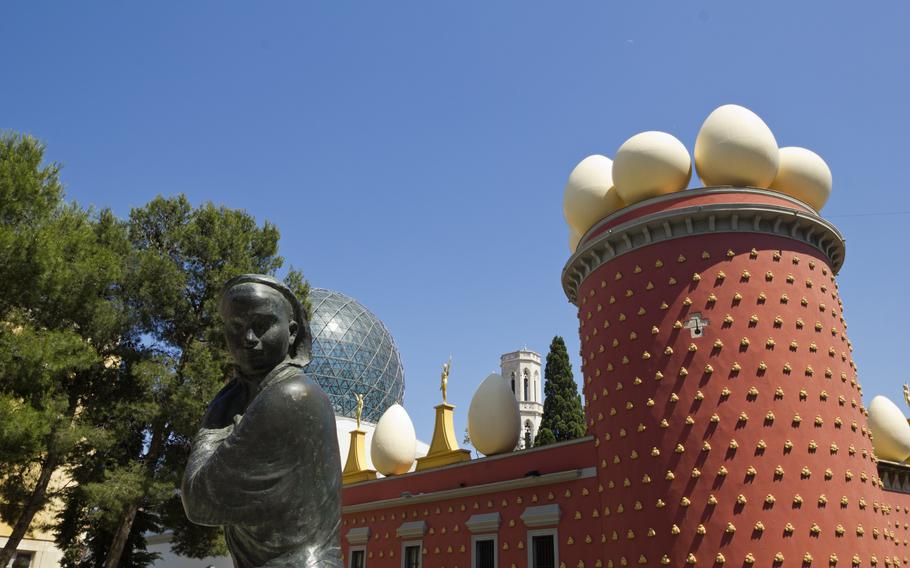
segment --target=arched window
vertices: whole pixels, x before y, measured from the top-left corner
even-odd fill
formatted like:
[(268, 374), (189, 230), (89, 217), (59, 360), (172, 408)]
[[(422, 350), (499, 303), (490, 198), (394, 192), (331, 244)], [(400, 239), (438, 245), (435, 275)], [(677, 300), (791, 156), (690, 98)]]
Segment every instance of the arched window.
[(511, 373), (511, 389), (514, 394), (515, 392), (515, 387), (516, 389), (515, 380), (515, 373), (513, 370)]
[(524, 400), (527, 401), (530, 399), (529, 393), (530, 387), (530, 381), (528, 377), (524, 377)]
[(524, 443), (524, 448), (528, 448), (532, 447), (532, 425), (530, 421), (525, 422)]

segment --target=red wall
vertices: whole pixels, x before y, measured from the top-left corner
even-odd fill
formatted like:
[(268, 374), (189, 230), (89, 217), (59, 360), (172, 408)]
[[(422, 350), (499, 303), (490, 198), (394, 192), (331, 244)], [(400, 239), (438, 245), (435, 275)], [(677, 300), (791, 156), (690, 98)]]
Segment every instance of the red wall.
[[(598, 483), (596, 476), (553, 484), (413, 505), (386, 506), (362, 512), (344, 514), (342, 522), (343, 549), (347, 563), (349, 545), (344, 537), (351, 528), (369, 526), (372, 533), (367, 548), (367, 565), (371, 568), (400, 568), (402, 539), (396, 536), (396, 529), (405, 522), (424, 520), (429, 528), (423, 539), (423, 566), (430, 568), (471, 568), (471, 533), (464, 524), (472, 515), (499, 512), (502, 522), (499, 532), (499, 567), (506, 568), (527, 566), (527, 530), (520, 517), (527, 507), (556, 503), (560, 506), (562, 517), (558, 527), (560, 561), (567, 566), (603, 566), (599, 514)], [(525, 478), (526, 473), (536, 471), (539, 475), (589, 468), (594, 465), (593, 440), (585, 439), (577, 442), (513, 453), (504, 456), (475, 460), (454, 466), (382, 479), (346, 487), (343, 492), (344, 505), (349, 506), (396, 498), (404, 491), (416, 495)]]
[[(699, 566), (714, 565), (719, 551), (731, 565), (740, 566), (751, 553), (757, 566), (770, 566), (779, 552), (788, 566), (800, 566), (804, 557), (813, 559), (812, 565), (826, 565), (833, 553), (844, 567), (856, 553), (864, 566), (893, 552), (886, 540), (872, 535), (885, 529), (888, 519), (872, 504), (882, 500), (861, 400), (834, 279), (825, 259), (814, 249), (783, 237), (732, 234), (697, 236), (656, 244), (620, 257), (600, 267), (582, 283), (578, 296), (589, 432), (595, 435), (603, 485), (616, 487), (603, 492), (603, 533), (617, 540), (606, 548), (607, 560), (656, 566), (666, 554), (671, 566), (683, 566), (691, 553)], [(694, 311), (711, 320), (700, 339), (692, 339), (687, 329), (674, 329), (675, 321), (685, 322)], [(753, 529), (759, 521), (764, 524), (764, 532)], [(744, 504), (736, 503), (740, 493), (747, 498)], [(736, 530), (725, 532), (729, 522)]]
[(447, 500), (408, 507), (404, 506), (343, 516), (342, 536), (352, 527), (367, 526), (371, 527), (371, 538), (367, 550), (369, 567), (399, 568), (402, 539), (396, 538), (396, 529), (405, 521), (423, 520), (427, 522), (429, 532), (423, 537), (424, 560), (423, 566), (445, 568), (471, 568), (470, 548), (471, 535), (464, 523), (474, 514), (499, 512), (503, 521), (499, 530), (499, 567), (506, 568), (527, 566), (527, 530), (520, 518), (526, 507), (556, 503), (560, 505), (563, 517), (558, 529), (560, 559), (567, 566), (595, 566), (602, 555), (598, 518), (592, 517), (599, 509), (595, 498), (597, 481), (595, 477), (538, 489), (525, 489), (462, 499)]

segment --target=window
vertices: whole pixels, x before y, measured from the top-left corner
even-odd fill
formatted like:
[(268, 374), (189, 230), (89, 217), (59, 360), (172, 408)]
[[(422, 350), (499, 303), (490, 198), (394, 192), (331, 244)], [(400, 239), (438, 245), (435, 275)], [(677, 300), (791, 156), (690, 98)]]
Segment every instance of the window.
[(361, 547), (355, 548), (350, 549), (350, 553), (349, 568), (365, 568), (366, 564), (366, 552), (365, 547)]
[(528, 547), (529, 563), (529, 568), (556, 568), (558, 565), (558, 551), (556, 545), (556, 529), (549, 529), (540, 531), (530, 531), (528, 534), (530, 547)]
[(402, 549), (402, 568), (420, 568), (422, 564), (421, 561), (421, 553), (422, 543), (418, 541), (416, 542), (404, 542)]
[(511, 373), (511, 388), (513, 393), (515, 393), (516, 384), (515, 383), (515, 373), (513, 370)]
[(525, 422), (524, 442), (524, 446), (526, 449), (532, 447), (532, 425), (530, 421)]
[(528, 377), (526, 376), (524, 379), (524, 400), (527, 401), (530, 399), (529, 392), (530, 388), (529, 384), (530, 382)]
[(17, 551), (10, 562), (7, 566), (11, 568), (28, 568), (32, 566), (33, 554), (32, 552), (21, 552)]
[(497, 540), (496, 535), (482, 535), (472, 537), (473, 556), (472, 559), (472, 568), (497, 568), (497, 558), (496, 554), (497, 548)]

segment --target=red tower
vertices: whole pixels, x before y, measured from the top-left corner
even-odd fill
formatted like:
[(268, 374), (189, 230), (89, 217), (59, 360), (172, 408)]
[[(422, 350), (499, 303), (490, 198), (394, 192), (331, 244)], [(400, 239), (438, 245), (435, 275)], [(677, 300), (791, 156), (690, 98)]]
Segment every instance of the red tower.
[(834, 274), (844, 261), (844, 242), (838, 231), (803, 203), (778, 193), (755, 189), (716, 188), (686, 191), (645, 201), (609, 216), (588, 232), (563, 271), (564, 290), (578, 308), (588, 431), (595, 438), (605, 566), (890, 566), (897, 544), (887, 525), (890, 508), (880, 505), (882, 495)]

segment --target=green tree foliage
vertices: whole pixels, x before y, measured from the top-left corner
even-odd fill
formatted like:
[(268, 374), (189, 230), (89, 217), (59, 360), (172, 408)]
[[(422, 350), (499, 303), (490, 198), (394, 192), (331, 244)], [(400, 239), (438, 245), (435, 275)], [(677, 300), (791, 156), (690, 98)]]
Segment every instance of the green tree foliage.
[[(108, 211), (93, 212), (65, 203), (57, 165), (43, 163), (44, 147), (29, 136), (0, 135), (0, 278), (5, 288), (0, 297), (0, 518), (14, 527), (0, 558), (4, 567), (36, 516), (57, 496), (65, 503), (53, 527), (67, 567), (146, 567), (156, 556), (146, 551), (145, 533), (170, 529), (174, 551), (194, 558), (226, 553), (220, 529), (192, 525), (186, 520), (177, 491), (191, 442), (206, 406), (232, 369), (220, 331), (217, 303), (222, 284), (237, 273), (273, 273), (283, 265), (278, 252), (278, 230), (267, 222), (259, 226), (247, 213), (207, 204), (194, 208), (185, 197), (156, 198), (121, 221)], [(300, 272), (291, 268), (285, 279), (306, 305), (309, 287)], [(59, 488), (50, 479), (62, 472), (70, 482)]]
[(115, 379), (116, 369), (110, 362), (121, 340), (128, 336), (128, 322), (117, 292), (124, 257), (129, 249), (124, 225), (106, 210), (95, 214), (64, 203), (57, 165), (43, 163), (44, 146), (28, 136), (0, 134), (0, 280), (5, 288), (0, 296), (0, 517), (14, 528), (0, 555), (0, 566), (6, 566), (36, 516), (59, 494), (51, 477), (75, 465), (84, 455), (107, 448), (114, 442), (109, 432), (93, 423), (84, 410), (110, 380)]
[[(177, 553), (195, 557), (226, 553), (219, 528), (193, 526), (186, 519), (177, 492), (190, 445), (207, 403), (223, 385), (232, 365), (224, 347), (217, 305), (221, 289), (226, 280), (240, 273), (274, 273), (283, 263), (278, 253), (278, 230), (267, 222), (260, 227), (247, 213), (207, 204), (194, 209), (184, 196), (160, 198), (132, 211), (127, 225), (132, 252), (123, 282), (124, 299), (140, 340), (123, 357), (123, 372), (115, 399), (120, 402), (95, 413), (99, 421), (117, 433), (118, 444), (84, 465), (78, 491), (73, 496), (61, 542), (73, 550), (80, 534), (90, 535), (86, 549), (74, 551), (68, 558), (69, 566), (141, 566), (145, 561), (143, 531), (151, 528), (172, 530), (172, 546)], [(304, 299), (308, 286), (299, 272), (291, 269), (286, 281)]]
[(545, 397), (542, 421), (534, 443), (536, 447), (581, 437), (585, 435), (585, 421), (580, 398), (573, 375), (569, 358), (563, 338), (556, 335), (552, 340), (549, 352), (546, 358), (544, 392)]

